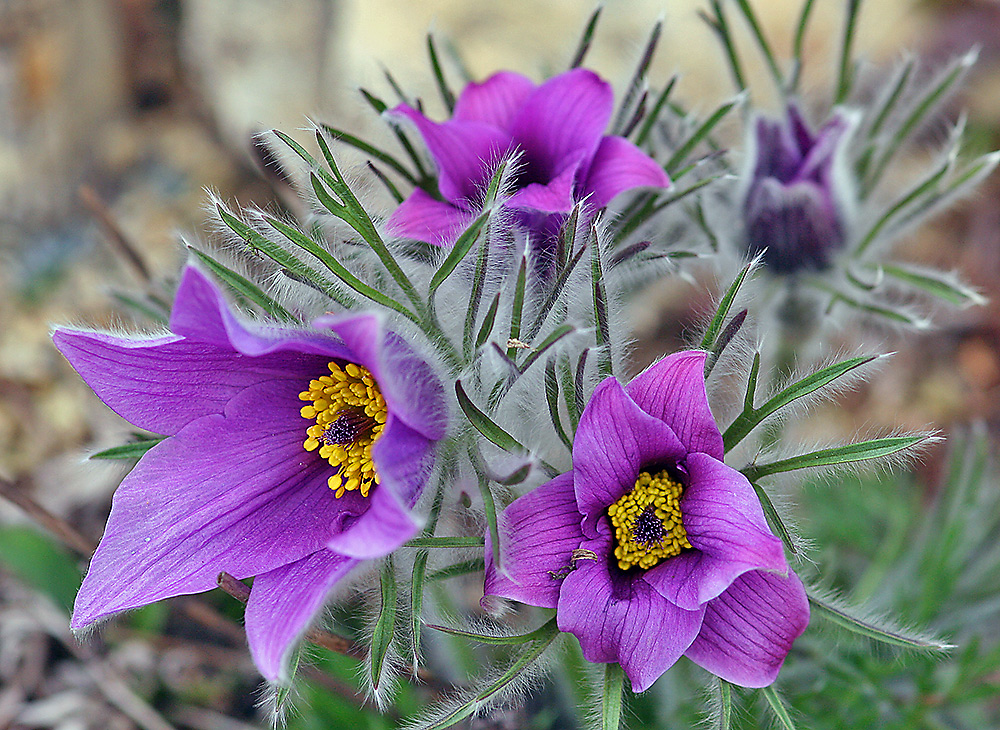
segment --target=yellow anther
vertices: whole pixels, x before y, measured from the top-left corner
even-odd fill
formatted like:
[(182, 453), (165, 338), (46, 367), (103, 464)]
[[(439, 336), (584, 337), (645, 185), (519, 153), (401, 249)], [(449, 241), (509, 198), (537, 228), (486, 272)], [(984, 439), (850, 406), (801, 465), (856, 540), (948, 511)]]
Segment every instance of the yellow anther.
[(316, 451), (338, 471), (328, 479), (328, 485), (339, 499), (348, 491), (358, 491), (366, 498), (371, 488), (380, 482), (371, 454), (371, 448), (383, 431), (387, 417), (387, 407), (376, 382), (367, 369), (354, 363), (339, 364), (332, 361), (327, 364), (330, 373), (310, 381), (308, 390), (299, 394), (299, 400), (312, 402), (300, 409), (301, 416), (315, 422), (307, 428), (303, 447), (308, 451)]
[(671, 478), (666, 470), (653, 475), (648, 472), (640, 473), (632, 490), (608, 508), (608, 515), (615, 530), (617, 544), (614, 553), (622, 570), (638, 567), (645, 569), (651, 568), (665, 559), (676, 555), (686, 548), (691, 548), (682, 520), (680, 501), (683, 490), (681, 484)]

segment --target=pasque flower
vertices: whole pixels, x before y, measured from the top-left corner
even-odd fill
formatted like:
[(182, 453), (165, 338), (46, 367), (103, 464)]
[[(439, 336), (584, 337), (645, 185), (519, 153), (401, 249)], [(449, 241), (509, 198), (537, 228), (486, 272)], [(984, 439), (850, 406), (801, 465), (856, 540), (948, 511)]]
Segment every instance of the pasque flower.
[(839, 112), (814, 134), (794, 105), (789, 105), (785, 120), (774, 120), (761, 117), (756, 120), (753, 151), (750, 157), (752, 169), (748, 176), (743, 206), (747, 252), (752, 256), (764, 250), (765, 265), (775, 273), (787, 274), (805, 270), (821, 270), (828, 267), (834, 254), (845, 245), (848, 233), (850, 197), (843, 175), (836, 169), (842, 164), (853, 123), (848, 115)]
[(56, 346), (107, 405), (135, 426), (168, 436), (145, 454), (115, 493), (108, 525), (76, 599), (71, 625), (79, 630), (113, 614), (165, 598), (212, 589), (222, 570), (240, 578), (255, 577), (246, 610), (247, 637), (254, 660), (267, 680), (281, 680), (289, 652), (323, 604), (332, 587), (363, 560), (384, 556), (410, 538), (420, 527), (411, 511), (433, 465), (435, 443), (445, 432), (443, 389), (426, 362), (374, 315), (321, 316), (310, 329), (276, 329), (244, 321), (233, 313), (216, 287), (195, 267), (183, 273), (171, 316), (171, 334), (146, 339), (60, 328), (53, 334)]
[(666, 187), (670, 179), (657, 163), (624, 137), (604, 135), (613, 109), (612, 87), (590, 70), (575, 69), (559, 75), (538, 86), (525, 76), (511, 72), (499, 72), (480, 83), (471, 83), (460, 93), (451, 120), (437, 124), (405, 103), (392, 109), (392, 115), (406, 118), (415, 124), (438, 168), (440, 200), (418, 188), (393, 212), (388, 225), (397, 234), (440, 245), (451, 243), (476, 214), (492, 175), (501, 159), (512, 154), (519, 154), (519, 167), (511, 197), (505, 203), (519, 221), (544, 241), (553, 235), (576, 203), (586, 198), (594, 210), (606, 206), (618, 193), (638, 187)]
[(766, 686), (774, 680), (793, 642), (808, 624), (809, 608), (803, 586), (786, 561), (781, 541), (770, 532), (754, 489), (741, 474), (723, 463), (723, 441), (707, 404), (703, 374), (705, 353), (693, 351), (670, 355), (624, 385), (609, 377), (596, 388), (582, 415), (573, 445), (573, 468), (513, 502), (500, 519), (501, 569), (496, 568), (488, 545), (485, 593), (556, 610), (558, 628), (576, 636), (588, 661), (620, 663), (636, 691), (644, 691), (683, 654), (723, 679), (748, 687)]

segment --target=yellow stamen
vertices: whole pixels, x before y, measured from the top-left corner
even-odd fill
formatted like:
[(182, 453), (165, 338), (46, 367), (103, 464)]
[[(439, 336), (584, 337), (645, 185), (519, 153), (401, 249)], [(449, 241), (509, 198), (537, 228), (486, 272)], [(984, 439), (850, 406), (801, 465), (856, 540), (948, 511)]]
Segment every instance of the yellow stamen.
[(682, 485), (670, 477), (666, 470), (653, 475), (647, 472), (640, 472), (633, 489), (608, 508), (608, 515), (615, 530), (617, 546), (613, 552), (622, 571), (638, 566), (643, 569), (651, 568), (665, 559), (679, 554), (684, 548), (692, 548), (682, 523), (680, 499), (683, 490)]
[(330, 373), (309, 382), (309, 389), (299, 394), (299, 400), (311, 402), (300, 409), (302, 417), (316, 422), (306, 429), (307, 437), (303, 445), (307, 451), (316, 451), (336, 469), (337, 473), (329, 478), (328, 485), (339, 499), (348, 491), (359, 490), (362, 496), (367, 497), (372, 487), (380, 482), (371, 453), (372, 446), (382, 433), (387, 417), (387, 408), (377, 383), (367, 369), (354, 363), (346, 363), (342, 368), (337, 362), (329, 362)]

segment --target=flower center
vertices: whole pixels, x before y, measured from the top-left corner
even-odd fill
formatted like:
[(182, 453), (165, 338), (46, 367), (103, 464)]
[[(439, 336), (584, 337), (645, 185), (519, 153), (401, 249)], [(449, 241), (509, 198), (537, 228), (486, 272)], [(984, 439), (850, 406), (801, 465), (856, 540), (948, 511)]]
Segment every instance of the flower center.
[(329, 488), (336, 490), (338, 499), (347, 491), (360, 490), (362, 496), (367, 497), (371, 488), (380, 482), (371, 453), (372, 446), (382, 433), (387, 418), (387, 408), (377, 383), (367, 369), (354, 363), (348, 363), (342, 367), (335, 361), (327, 364), (331, 373), (309, 382), (309, 389), (299, 394), (299, 399), (312, 403), (301, 408), (301, 416), (316, 422), (306, 429), (307, 437), (303, 447), (308, 451), (320, 450), (318, 454), (338, 470), (328, 481)]
[(622, 571), (637, 566), (643, 569), (651, 568), (665, 559), (677, 555), (685, 548), (692, 548), (683, 525), (679, 501), (683, 490), (681, 484), (671, 478), (666, 470), (653, 475), (648, 472), (640, 472), (632, 491), (624, 495), (608, 508), (608, 515), (615, 530), (617, 546), (613, 552)]

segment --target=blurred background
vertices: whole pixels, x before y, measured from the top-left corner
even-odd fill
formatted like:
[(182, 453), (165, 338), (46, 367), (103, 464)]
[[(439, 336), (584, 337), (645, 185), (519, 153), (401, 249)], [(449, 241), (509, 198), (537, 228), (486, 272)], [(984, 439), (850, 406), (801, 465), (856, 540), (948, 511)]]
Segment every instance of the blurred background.
[[(389, 98), (385, 68), (408, 90), (431, 99), (433, 88), (425, 52), (425, 31), (457, 50), (474, 79), (508, 67), (539, 79), (566, 66), (593, 5), (579, 0), (516, 0), (490, 4), (453, 0), (88, 0), (0, 0), (0, 479), (53, 513), (48, 529), (82, 552), (99, 538), (121, 466), (84, 461), (88, 451), (120, 443), (128, 428), (96, 400), (49, 343), (49, 327), (57, 323), (137, 327), (120, 298), (176, 273), (185, 258), (181, 238), (207, 238), (206, 188), (242, 205), (281, 206), (283, 191), (251, 143), (255, 133), (275, 127), (292, 133), (313, 118), (377, 140), (385, 132), (357, 93), (361, 85)], [(106, 639), (81, 648), (70, 639), (64, 614), (84, 564), (28, 524), (24, 510), (0, 499), (0, 656), (0, 728), (238, 728), (255, 726), (255, 673), (244, 648), (238, 608), (225, 599), (145, 610)], [(899, 242), (899, 257), (959, 271), (994, 302), (985, 307), (940, 314), (937, 329), (886, 344), (900, 354), (870, 382), (798, 425), (804, 438), (850, 436), (862, 428), (941, 428), (980, 420), (994, 440), (1000, 428), (1000, 180), (995, 174), (975, 196)], [(873, 66), (887, 69), (908, 50), (938, 61), (980, 45), (980, 61), (952, 113), (968, 109), (973, 152), (1000, 147), (1000, 3), (988, 0), (867, 0), (860, 20), (857, 49)], [(702, 112), (733, 91), (713, 37), (697, 16), (697, 0), (608, 0), (587, 64), (622, 89), (654, 23), (663, 14), (666, 25), (650, 78), (659, 82), (680, 71), (677, 97)], [(633, 314), (643, 353), (674, 349), (705, 303), (688, 283), (667, 280)], [(804, 88), (823, 85), (840, 31), (843, 3), (819, 1), (806, 47), (812, 66)], [(755, 2), (778, 49), (788, 51), (799, 0)], [(936, 449), (918, 469), (918, 487), (933, 492), (945, 449)], [(332, 689), (348, 704), (357, 703), (356, 691), (347, 684)], [(141, 266), (121, 255), (122, 239), (141, 257)]]

